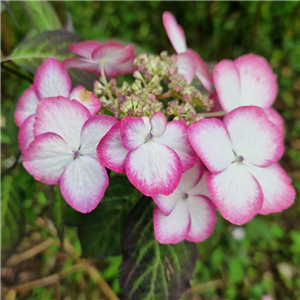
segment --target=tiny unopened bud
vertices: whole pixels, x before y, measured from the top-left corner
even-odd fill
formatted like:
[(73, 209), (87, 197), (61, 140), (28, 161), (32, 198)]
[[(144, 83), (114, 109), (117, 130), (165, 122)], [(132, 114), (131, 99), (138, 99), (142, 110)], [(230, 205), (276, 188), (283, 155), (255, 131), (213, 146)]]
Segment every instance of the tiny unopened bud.
[(132, 107), (131, 109), (128, 110), (127, 113), (128, 116), (133, 116), (134, 115), (134, 111)]
[(178, 114), (182, 114), (186, 111), (185, 110), (184, 106), (179, 106), (177, 112), (178, 110)]
[(175, 91), (178, 92), (180, 91), (180, 87), (177, 83), (174, 88)]
[(182, 97), (182, 101), (184, 102), (188, 102), (190, 97), (189, 94), (184, 94)]

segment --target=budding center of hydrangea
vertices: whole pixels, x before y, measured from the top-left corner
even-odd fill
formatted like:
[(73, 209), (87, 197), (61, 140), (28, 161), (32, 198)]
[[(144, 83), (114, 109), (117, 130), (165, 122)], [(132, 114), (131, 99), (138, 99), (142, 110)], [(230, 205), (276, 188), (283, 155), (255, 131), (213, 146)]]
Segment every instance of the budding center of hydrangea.
[(183, 201), (184, 200), (187, 200), (189, 196), (187, 193), (184, 193), (182, 196)]
[(80, 154), (79, 150), (77, 150), (73, 152), (74, 154), (74, 159), (78, 157)]
[(153, 134), (151, 132), (147, 135), (146, 140), (146, 142), (151, 140), (152, 138), (153, 140)]
[(243, 156), (239, 156), (241, 155), (237, 156), (236, 161), (240, 163), (243, 162), (244, 159)]

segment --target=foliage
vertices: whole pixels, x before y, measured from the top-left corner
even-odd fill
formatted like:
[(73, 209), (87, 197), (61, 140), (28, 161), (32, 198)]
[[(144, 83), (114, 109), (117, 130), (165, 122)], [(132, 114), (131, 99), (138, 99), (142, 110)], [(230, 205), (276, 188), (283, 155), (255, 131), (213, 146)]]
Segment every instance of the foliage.
[(2, 196), (1, 205), (1, 226), (2, 248), (1, 247), (2, 255), (2, 259), (5, 260), (14, 247), (16, 247), (20, 240), (24, 232), (22, 224), (23, 222), (23, 212), (19, 209), (21, 200), (18, 196), (15, 185), (12, 177), (5, 177), (1, 183), (2, 190), (1, 191)]
[(25, 10), (29, 17), (34, 27), (39, 31), (45, 31), (59, 29), (63, 28), (61, 22), (52, 6), (47, 2), (43, 1), (44, 2), (36, 1), (28, 1), (26, 2), (22, 2), (22, 6), (26, 9)]
[(123, 232), (122, 239), (123, 259), (120, 268), (120, 285), (125, 295), (125, 299), (143, 299), (147, 300), (164, 299), (178, 299), (183, 292), (189, 287), (189, 281), (191, 280), (197, 257), (197, 253), (195, 245), (185, 241), (175, 245), (161, 245), (155, 240), (153, 230), (153, 221), (152, 217), (154, 205), (150, 197), (142, 197), (132, 211), (129, 216)]
[[(82, 214), (73, 210), (72, 208), (68, 207), (65, 216), (65, 222), (67, 225), (76, 226), (78, 229), (78, 236), (81, 244), (83, 257), (107, 257), (121, 255), (121, 247), (120, 243), (121, 237), (121, 232), (128, 215), (139, 195), (139, 193), (129, 182), (125, 176), (118, 175), (111, 177), (110, 184), (100, 205), (93, 211), (87, 214)], [(106, 227), (106, 231), (102, 229)]]
[(37, 71), (37, 67), (48, 57), (55, 57), (60, 60), (70, 57), (72, 55), (69, 49), (70, 44), (81, 42), (81, 38), (77, 34), (64, 31), (53, 31), (48, 31), (39, 33), (32, 38), (23, 42), (17, 47), (16, 47), (12, 53), (11, 58), (15, 63), (29, 72), (34, 73)]

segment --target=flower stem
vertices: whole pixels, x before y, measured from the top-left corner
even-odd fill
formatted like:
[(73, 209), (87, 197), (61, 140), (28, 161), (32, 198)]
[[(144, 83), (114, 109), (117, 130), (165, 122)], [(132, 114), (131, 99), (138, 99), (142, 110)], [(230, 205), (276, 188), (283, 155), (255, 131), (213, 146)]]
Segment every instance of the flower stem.
[(114, 99), (108, 86), (108, 83), (105, 75), (104, 68), (104, 64), (102, 60), (100, 63), (101, 79), (103, 79), (104, 82), (103, 82), (106, 88), (106, 90), (105, 90), (107, 93), (111, 101), (112, 100), (114, 104), (115, 99)]
[(158, 100), (162, 100), (168, 98), (170, 98), (172, 96), (172, 92), (173, 91), (169, 90), (163, 94), (156, 96), (156, 99)]
[(208, 117), (216, 117), (225, 116), (226, 114), (226, 112), (224, 111), (220, 111), (218, 112), (213, 112), (209, 113), (211, 112), (203, 113), (198, 113), (199, 116)]
[(15, 69), (12, 68), (6, 65), (5, 66), (3, 62), (2, 61), (1, 66), (2, 68), (7, 71), (17, 76), (22, 79), (24, 79), (30, 82), (31, 83), (33, 82), (33, 78), (26, 75), (20, 72), (19, 70)]

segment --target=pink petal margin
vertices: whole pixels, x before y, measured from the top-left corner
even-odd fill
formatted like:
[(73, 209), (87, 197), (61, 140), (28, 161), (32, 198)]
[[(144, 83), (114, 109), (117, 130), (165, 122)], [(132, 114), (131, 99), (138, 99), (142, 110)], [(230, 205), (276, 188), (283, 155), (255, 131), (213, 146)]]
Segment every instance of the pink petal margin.
[(95, 209), (99, 203), (101, 201), (108, 186), (109, 181), (106, 169), (101, 165), (99, 161), (95, 158), (87, 156), (80, 156), (69, 164), (62, 175), (60, 182), (60, 189), (63, 197), (70, 206), (81, 213), (88, 213)]
[(66, 70), (57, 59), (53, 58), (49, 58), (44, 61), (42, 65), (38, 68), (37, 72), (34, 77), (34, 86), (35, 92), (40, 101), (42, 98), (61, 96), (68, 98), (71, 90), (71, 80)]
[(284, 146), (283, 137), (280, 133), (275, 125), (270, 121), (262, 108), (255, 106), (242, 106), (244, 107), (239, 107), (233, 110), (226, 115), (223, 120), (231, 141), (233, 150), (235, 151), (236, 155), (242, 155), (246, 162), (257, 166), (264, 167), (268, 166), (279, 160), (284, 151)]
[(17, 106), (14, 116), (16, 124), (20, 127), (23, 123), (30, 115), (35, 114), (37, 106), (39, 102), (39, 101), (35, 93), (33, 84), (29, 88), (24, 91), (19, 100)]
[(226, 170), (221, 173), (214, 175), (210, 173), (207, 178), (207, 186), (214, 202), (223, 217), (233, 224), (240, 225), (244, 224), (251, 220), (261, 209), (263, 202), (263, 195), (262, 190), (257, 180), (252, 176), (247, 167), (243, 164), (237, 163), (232, 163)]
[(26, 170), (38, 181), (51, 185), (58, 184), (62, 174), (69, 163), (73, 161), (74, 157), (73, 153), (63, 138), (58, 135), (54, 133), (45, 133), (36, 137), (34, 141), (30, 144), (23, 156), (23, 165)]
[(180, 25), (179, 26), (174, 16), (169, 12), (167, 11), (163, 13), (163, 24), (169, 39), (172, 44), (173, 47), (177, 53), (181, 53), (185, 52), (187, 48), (186, 44), (186, 40), (185, 36), (184, 31)]
[(70, 50), (80, 56), (91, 59), (92, 57), (92, 53), (98, 48), (102, 46), (103, 45), (99, 42), (95, 41), (86, 41), (80, 43), (74, 44), (70, 46)]
[(286, 209), (292, 205), (296, 196), (296, 193), (291, 180), (286, 173), (283, 168), (281, 168), (279, 164), (276, 163), (266, 168), (261, 168), (253, 166), (250, 169), (250, 173), (256, 178), (262, 189), (263, 194), (264, 198), (262, 207), (259, 212), (259, 213), (264, 215), (277, 212), (280, 212)]
[(274, 109), (272, 107), (268, 109), (266, 109), (264, 110), (269, 120), (276, 126), (280, 133), (280, 134), (284, 136), (284, 120), (282, 116)]
[(217, 220), (215, 208), (211, 200), (204, 196), (195, 196), (186, 200), (188, 204), (191, 220), (191, 227), (189, 232), (185, 239), (188, 241), (196, 243), (201, 242), (208, 238), (212, 234)]
[(163, 215), (161, 211), (156, 206), (153, 214), (154, 234), (156, 239), (159, 243), (164, 244), (176, 244), (184, 240), (188, 234), (190, 230), (191, 226), (191, 221), (190, 214), (186, 205), (183, 201), (178, 203), (172, 212), (167, 216)]
[(188, 127), (184, 122), (180, 121), (172, 121), (167, 123), (166, 130), (165, 128), (164, 134), (156, 138), (156, 141), (168, 147), (174, 151), (178, 156), (181, 162), (182, 168), (183, 173), (194, 166), (197, 160), (197, 156), (195, 152), (189, 142), (187, 133)]
[(206, 65), (204, 60), (193, 50), (192, 49), (188, 49), (185, 53), (186, 53), (193, 59), (196, 66), (196, 70), (195, 75), (197, 79), (203, 86), (207, 91), (211, 93), (212, 91), (212, 81), (213, 83), (212, 77)]
[(235, 156), (232, 150), (232, 147), (229, 135), (222, 121), (215, 118), (205, 119), (192, 123), (189, 128), (188, 133), (189, 142), (197, 154), (209, 170), (211, 172), (215, 174), (219, 173), (223, 171), (235, 160)]
[(34, 139), (33, 128), (35, 120), (35, 114), (29, 116), (22, 125), (18, 133), (18, 144), (22, 154), (25, 152), (30, 144)]
[(132, 44), (125, 46), (121, 44), (111, 41), (104, 44), (100, 47), (95, 50), (92, 54), (92, 58), (94, 61), (99, 63), (102, 59), (103, 60), (108, 64), (122, 64), (134, 58), (135, 57), (134, 52), (134, 47)]
[(228, 112), (240, 106), (258, 106), (264, 109), (269, 108), (274, 102), (276, 98), (278, 90), (277, 77), (272, 70), (265, 58), (252, 54), (247, 54), (238, 58), (234, 61), (228, 60), (223, 60), (216, 65), (213, 72), (213, 79), (220, 102), (224, 110)]
[(111, 128), (115, 124), (120, 121), (116, 118), (111, 116), (105, 115), (96, 115), (89, 118), (85, 123), (82, 130), (81, 137), (81, 147), (80, 152), (82, 155), (93, 156), (96, 158), (97, 156), (96, 150), (97, 146), (101, 140), (107, 133)]
[(125, 173), (125, 167), (126, 157), (129, 151), (123, 147), (121, 136), (121, 122), (119, 122), (112, 126), (112, 127), (103, 138), (102, 138), (97, 147), (97, 154), (98, 158), (102, 165), (111, 170), (118, 173)]
[(182, 169), (180, 159), (176, 153), (168, 147), (154, 142), (147, 142), (138, 147), (136, 150), (129, 152), (126, 158), (126, 173), (130, 182), (146, 196), (153, 196), (159, 194), (170, 195), (176, 188), (180, 180)]
[(81, 103), (82, 104), (90, 111), (91, 115), (95, 115), (101, 108), (101, 103), (97, 96), (93, 93), (89, 91), (88, 91), (82, 86), (76, 86), (71, 92), (69, 97), (71, 100), (74, 99)]

